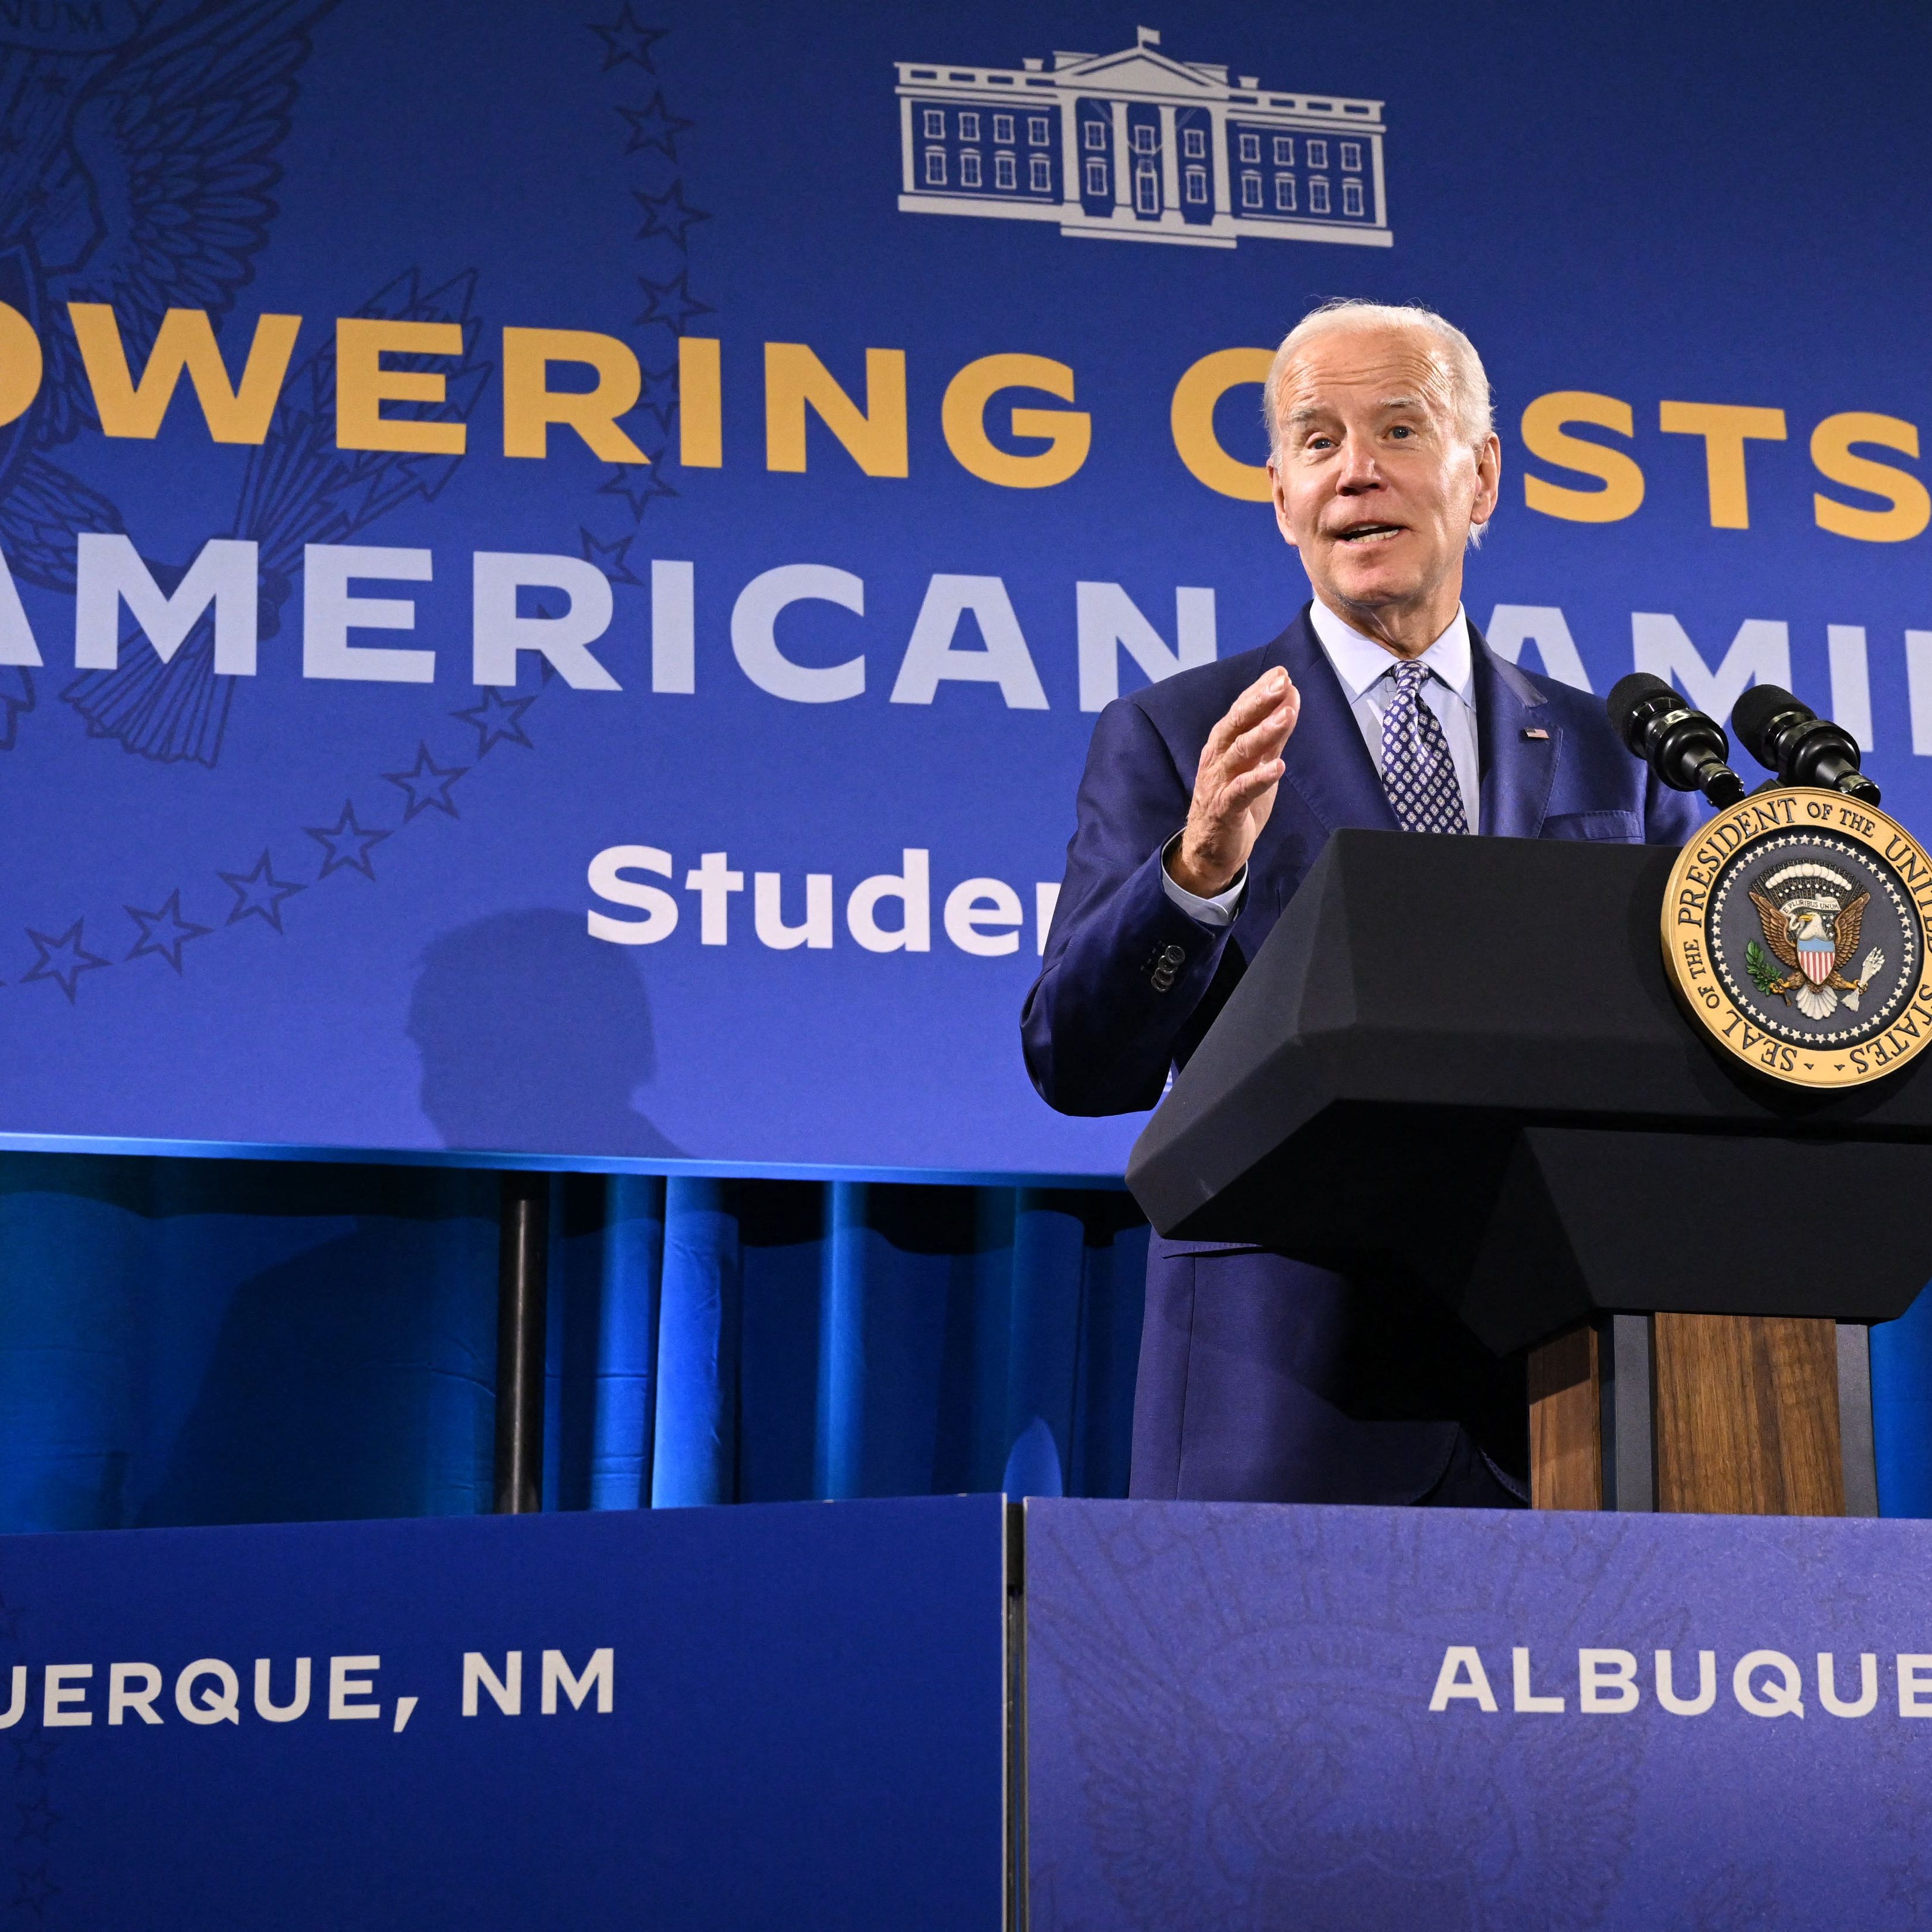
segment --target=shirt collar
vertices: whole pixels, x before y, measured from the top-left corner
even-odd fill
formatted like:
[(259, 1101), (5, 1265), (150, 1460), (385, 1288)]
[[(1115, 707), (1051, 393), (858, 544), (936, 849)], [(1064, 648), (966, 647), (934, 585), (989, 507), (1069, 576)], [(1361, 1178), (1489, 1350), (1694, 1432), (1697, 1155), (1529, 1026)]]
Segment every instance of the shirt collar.
[[(1401, 662), (1381, 644), (1352, 628), (1316, 598), (1312, 602), (1309, 617), (1320, 644), (1347, 692), (1352, 704), (1360, 699), (1377, 680), (1392, 671)], [(1460, 603), (1448, 627), (1420, 656), (1420, 660), (1450, 692), (1474, 709), (1472, 652), (1466, 614)]]

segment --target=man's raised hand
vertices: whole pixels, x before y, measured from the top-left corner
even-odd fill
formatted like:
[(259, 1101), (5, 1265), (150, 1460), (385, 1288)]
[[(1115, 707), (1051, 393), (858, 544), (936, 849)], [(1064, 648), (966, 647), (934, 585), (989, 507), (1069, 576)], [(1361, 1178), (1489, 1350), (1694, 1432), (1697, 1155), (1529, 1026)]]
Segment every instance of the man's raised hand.
[(1244, 692), (1211, 730), (1201, 757), (1186, 824), (1167, 868), (1176, 885), (1202, 898), (1214, 897), (1226, 890), (1242, 869), (1271, 812), (1284, 764), (1280, 754), (1299, 718), (1300, 695), (1284, 669), (1271, 669)]

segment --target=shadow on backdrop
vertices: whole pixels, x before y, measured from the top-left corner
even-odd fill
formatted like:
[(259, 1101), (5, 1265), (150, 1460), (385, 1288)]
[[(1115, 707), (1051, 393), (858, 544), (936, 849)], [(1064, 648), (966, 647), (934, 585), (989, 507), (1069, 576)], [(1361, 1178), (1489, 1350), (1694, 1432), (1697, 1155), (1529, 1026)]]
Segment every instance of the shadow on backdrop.
[(632, 1105), (632, 1092), (654, 1078), (656, 1061), (650, 1003), (634, 962), (619, 950), (588, 942), (580, 916), (544, 908), (496, 914), (438, 938), (426, 950), (412, 1000), (406, 1031), (422, 1056), (422, 1107), (446, 1147), (476, 1150), (674, 1157), (682, 1151)]

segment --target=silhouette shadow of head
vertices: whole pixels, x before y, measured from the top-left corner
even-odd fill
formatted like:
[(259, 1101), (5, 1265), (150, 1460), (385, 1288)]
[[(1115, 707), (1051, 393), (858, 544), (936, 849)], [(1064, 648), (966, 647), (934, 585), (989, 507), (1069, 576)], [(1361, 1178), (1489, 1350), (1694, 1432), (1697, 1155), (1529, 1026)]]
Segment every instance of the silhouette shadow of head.
[(496, 1150), (674, 1156), (681, 1151), (632, 1105), (632, 1093), (655, 1075), (656, 1055), (649, 1000), (632, 958), (617, 950), (588, 940), (580, 916), (551, 909), (497, 913), (440, 937), (427, 948), (412, 999), (406, 1031), (422, 1056), (422, 1107), (446, 1147)]

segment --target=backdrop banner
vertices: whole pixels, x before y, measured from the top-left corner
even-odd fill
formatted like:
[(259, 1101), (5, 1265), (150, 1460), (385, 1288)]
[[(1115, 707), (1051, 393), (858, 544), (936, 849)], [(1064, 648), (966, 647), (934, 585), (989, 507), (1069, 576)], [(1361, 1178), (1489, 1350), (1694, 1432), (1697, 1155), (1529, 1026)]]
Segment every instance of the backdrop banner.
[(1036, 1928), (1347, 1927), (1378, 1932), (1544, 1925), (1620, 1929), (1918, 1924), (1932, 1873), (1928, 1755), (1932, 1750), (1932, 1532), (1916, 1522), (1032, 1501), (1025, 1505), (1030, 1924)]
[(0, 912), (0, 1126), (20, 1142), (496, 1154), (581, 1165), (1078, 1177), (1118, 1174), (1138, 1120), (1059, 1119), (1026, 1082), (1016, 1021), (1045, 939), (1094, 715), (1120, 692), (1274, 637), (1306, 595), (1268, 508), (1258, 388), (1270, 344), (1313, 302), (1340, 294), (1429, 302), (1470, 331), (1495, 379), (1507, 479), (1492, 535), (1470, 566), (1468, 611), (1505, 656), (1596, 690), (1640, 665), (1721, 714), (1752, 679), (1788, 682), (1862, 738), (1892, 808), (1932, 827), (1932, 535), (1919, 457), (1932, 272), (1917, 236), (1932, 123), (1881, 106), (1932, 66), (1932, 24), (1900, 10), (1640, 8), (1611, 19), (1516, 3), (1368, 15), (1190, 2), (1150, 22), (1094, 4), (703, 8), (681, 1), (0, 0), (0, 796), (11, 834)]
[(11, 1786), (0, 1900), (49, 1932), (220, 1926), (243, 1932), (330, 1932), (365, 1923), (436, 1929), (608, 1925), (998, 1928), (1002, 1924), (1004, 1603), (1002, 1503), (978, 1498), (0, 1538), (0, 1722)]

